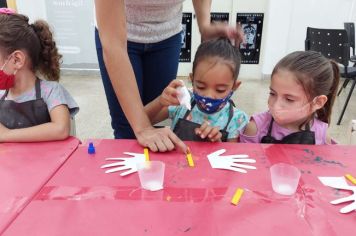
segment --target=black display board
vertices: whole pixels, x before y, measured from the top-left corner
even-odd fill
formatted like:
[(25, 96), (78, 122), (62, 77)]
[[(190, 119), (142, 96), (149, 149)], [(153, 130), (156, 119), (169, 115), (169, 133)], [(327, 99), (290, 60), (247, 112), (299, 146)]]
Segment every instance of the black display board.
[(191, 62), (191, 49), (192, 29), (192, 13), (183, 13), (182, 21), (183, 33), (182, 45), (181, 49), (179, 62)]
[(260, 51), (262, 35), (263, 22), (264, 14), (262, 13), (237, 13), (236, 23), (240, 23), (245, 36), (245, 42), (240, 44), (240, 49), (242, 60), (242, 64), (259, 64)]

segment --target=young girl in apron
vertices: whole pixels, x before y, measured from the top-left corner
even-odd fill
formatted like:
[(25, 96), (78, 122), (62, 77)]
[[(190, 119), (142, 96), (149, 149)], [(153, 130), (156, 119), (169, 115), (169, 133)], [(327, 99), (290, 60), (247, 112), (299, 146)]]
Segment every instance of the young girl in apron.
[[(9, 9), (1, 8), (0, 13), (0, 131), (0, 142), (25, 142), (59, 140), (68, 138), (70, 130), (70, 116), (75, 114), (78, 110), (78, 106), (66, 90), (58, 83), (60, 72), (59, 64), (61, 56), (59, 55), (51, 32), (47, 23), (41, 20), (35, 22), (30, 25), (28, 17), (17, 13)], [(47, 79), (42, 81), (37, 75)]]
[(339, 82), (339, 70), (336, 63), (327, 59), (319, 53), (311, 51), (298, 51), (290, 54), (279, 61), (272, 72), (270, 87), (270, 95), (268, 101), (269, 110), (265, 112), (253, 115), (243, 134), (240, 137), (241, 142), (264, 143), (301, 144), (330, 144), (335, 142), (327, 135), (327, 129), (330, 122), (331, 113)]
[(241, 82), (237, 79), (241, 61), (238, 49), (233, 46), (227, 39), (221, 38), (203, 42), (198, 48), (193, 64), (193, 70), (190, 76), (193, 88), (191, 104), (191, 111), (184, 106), (179, 105), (177, 88), (182, 86), (182, 82), (178, 80), (173, 80), (163, 92), (161, 96), (157, 98), (145, 107), (146, 112), (150, 118), (152, 123), (156, 123), (168, 118), (172, 119), (172, 123), (171, 127), (177, 136), (183, 140), (194, 141), (225, 141), (236, 142), (240, 133), (248, 123), (248, 117), (246, 113), (236, 108), (231, 99), (231, 97), (239, 86)]

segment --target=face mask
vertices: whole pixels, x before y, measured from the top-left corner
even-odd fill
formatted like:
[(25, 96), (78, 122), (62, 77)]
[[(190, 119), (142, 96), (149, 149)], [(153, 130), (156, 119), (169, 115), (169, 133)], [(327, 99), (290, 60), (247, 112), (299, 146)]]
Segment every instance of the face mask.
[(8, 60), (7, 60), (2, 67), (0, 71), (0, 90), (6, 90), (12, 88), (14, 85), (15, 78), (15, 74), (10, 75), (6, 74), (3, 70), (4, 68), (8, 62)]
[(233, 93), (233, 91), (231, 91), (225, 98), (219, 99), (215, 99), (198, 95), (197, 93), (193, 92), (194, 98), (199, 109), (204, 112), (208, 114), (211, 114), (216, 112), (223, 108), (226, 103), (231, 97)]
[(269, 110), (274, 119), (278, 124), (283, 125), (295, 122), (301, 120), (305, 119), (309, 116), (311, 112), (310, 107), (311, 103), (308, 103), (297, 109), (275, 109), (270, 107)]

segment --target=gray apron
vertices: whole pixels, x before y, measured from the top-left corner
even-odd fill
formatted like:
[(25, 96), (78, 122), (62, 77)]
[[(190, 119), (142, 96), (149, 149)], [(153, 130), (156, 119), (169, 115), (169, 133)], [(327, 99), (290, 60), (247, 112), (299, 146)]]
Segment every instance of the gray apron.
[[(173, 130), (173, 131), (181, 140), (186, 141), (209, 141), (209, 139), (207, 138), (203, 139), (199, 136), (195, 134), (195, 128), (198, 128), (202, 125), (197, 123), (187, 120), (187, 118), (190, 112), (191, 111), (187, 110), (183, 118), (179, 118)], [(226, 126), (221, 130), (220, 131), (222, 134), (221, 141), (226, 143), (228, 135), (227, 128), (233, 116), (233, 108), (234, 104), (230, 99), (229, 104), (229, 117)], [(192, 110), (195, 104), (195, 103), (194, 99), (191, 103)]]
[(10, 129), (14, 129), (25, 128), (34, 126), (49, 122), (51, 121), (47, 105), (41, 97), (40, 81), (37, 77), (35, 84), (36, 98), (37, 99), (20, 103), (10, 100), (4, 100), (8, 94), (8, 89), (5, 93), (0, 100), (0, 123), (6, 127)]

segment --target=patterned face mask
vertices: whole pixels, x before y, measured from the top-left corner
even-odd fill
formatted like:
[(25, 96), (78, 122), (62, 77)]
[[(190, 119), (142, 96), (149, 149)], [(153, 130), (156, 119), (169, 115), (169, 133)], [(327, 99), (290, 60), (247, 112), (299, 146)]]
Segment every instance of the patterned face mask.
[(202, 96), (198, 94), (195, 92), (193, 92), (194, 98), (199, 109), (204, 112), (208, 114), (211, 114), (216, 112), (223, 108), (226, 103), (228, 102), (231, 97), (233, 93), (233, 91), (231, 91), (226, 97), (219, 99), (215, 99), (207, 97)]

